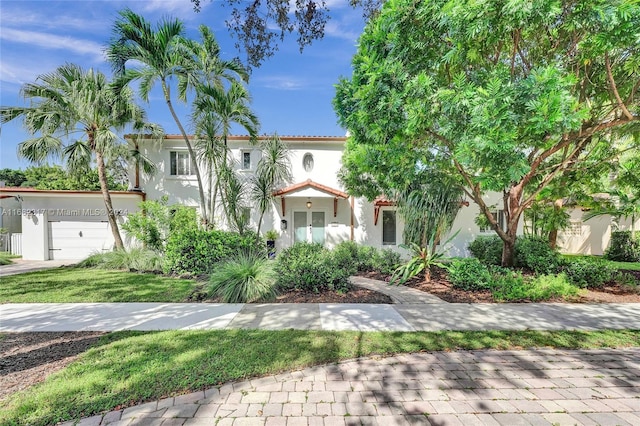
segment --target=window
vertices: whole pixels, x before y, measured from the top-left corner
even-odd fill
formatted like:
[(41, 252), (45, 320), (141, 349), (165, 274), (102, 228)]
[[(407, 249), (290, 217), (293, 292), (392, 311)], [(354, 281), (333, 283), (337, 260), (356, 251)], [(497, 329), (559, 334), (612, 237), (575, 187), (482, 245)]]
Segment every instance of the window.
[(243, 151), (242, 154), (242, 169), (245, 170), (250, 170), (251, 168), (251, 152), (249, 151)]
[(313, 170), (314, 164), (314, 159), (312, 154), (310, 153), (306, 153), (303, 157), (303, 167), (306, 172), (310, 172)]
[(174, 176), (187, 175), (195, 175), (195, 168), (191, 160), (188, 152), (184, 151), (170, 151), (170, 175)]
[(382, 212), (382, 228), (383, 245), (396, 245), (396, 212), (391, 210), (386, 210)]
[[(505, 230), (505, 217), (504, 210), (491, 211), (491, 213), (497, 221), (500, 229)], [(485, 219), (484, 224), (480, 226), (480, 232), (486, 233), (494, 231), (493, 230), (487, 219), (483, 215), (483, 219)]]

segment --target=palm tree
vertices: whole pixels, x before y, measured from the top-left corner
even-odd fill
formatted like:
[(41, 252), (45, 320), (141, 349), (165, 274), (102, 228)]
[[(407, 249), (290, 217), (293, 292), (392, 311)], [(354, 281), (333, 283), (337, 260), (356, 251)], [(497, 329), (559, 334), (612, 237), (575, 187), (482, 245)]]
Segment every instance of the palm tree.
[(256, 173), (252, 179), (251, 192), (251, 197), (260, 211), (260, 216), (258, 222), (257, 232), (259, 235), (263, 218), (273, 199), (273, 192), (279, 186), (292, 180), (291, 167), (288, 148), (275, 133), (271, 138), (268, 139), (262, 147), (262, 157), (257, 166)]
[(219, 122), (221, 135), (226, 147), (228, 143), (228, 137), (232, 124), (238, 124), (246, 130), (252, 141), (256, 139), (259, 127), (259, 121), (257, 117), (251, 110), (249, 106), (251, 99), (247, 89), (240, 83), (236, 81), (232, 81), (228, 91), (223, 87), (210, 84), (206, 84), (200, 87), (199, 95), (194, 102), (194, 106), (195, 116), (198, 117), (209, 112), (213, 112), (217, 117)]
[[(105, 75), (92, 69), (85, 71), (75, 64), (67, 64), (58, 68), (52, 73), (40, 75), (34, 83), (25, 84), (21, 90), (23, 96), (32, 103), (27, 107), (0, 107), (1, 122), (4, 123), (19, 117), (23, 118), (25, 127), (35, 137), (18, 144), (18, 155), (34, 163), (41, 163), (48, 158), (61, 156), (65, 159), (69, 170), (80, 173), (89, 169), (94, 155), (96, 162), (101, 190), (115, 243), (116, 249), (124, 249), (124, 244), (120, 235), (107, 183), (106, 163), (115, 156), (118, 150), (119, 139), (114, 130), (121, 130), (128, 124), (144, 122), (144, 112), (133, 102), (133, 93), (129, 90), (114, 91)], [(77, 133), (87, 139), (78, 139), (65, 147), (62, 139), (67, 138)]]
[[(174, 109), (171, 94), (170, 79), (177, 76), (180, 80), (179, 87), (181, 101), (186, 99), (186, 91), (189, 86), (188, 82), (194, 80), (190, 73), (193, 69), (192, 64), (184, 47), (184, 26), (182, 22), (176, 19), (167, 19), (159, 23), (155, 31), (146, 20), (129, 9), (125, 9), (120, 12), (120, 19), (116, 21), (113, 30), (115, 36), (107, 49), (107, 55), (118, 77), (117, 83), (119, 87), (123, 87), (136, 80), (140, 80), (139, 88), (141, 97), (148, 102), (150, 92), (155, 82), (159, 80), (167, 106), (183, 138), (192, 159), (196, 158), (195, 152), (187, 134)], [(194, 160), (194, 170), (197, 178), (202, 214), (205, 221), (207, 217), (207, 210), (200, 169)], [(131, 61), (136, 61), (142, 65), (137, 68), (126, 68), (126, 64)]]
[(192, 118), (196, 128), (201, 130), (206, 136), (202, 138), (201, 153), (208, 152), (208, 160), (211, 167), (210, 171), (216, 175), (216, 182), (211, 196), (213, 205), (216, 196), (219, 190), (224, 211), (227, 218), (234, 227), (244, 230), (244, 225), (240, 225), (238, 221), (242, 217), (235, 207), (240, 206), (239, 200), (244, 186), (239, 177), (230, 175), (234, 173), (228, 153), (228, 138), (232, 124), (238, 124), (246, 130), (253, 142), (257, 137), (259, 122), (257, 117), (249, 108), (250, 96), (245, 87), (235, 79), (227, 90), (221, 85), (207, 83), (199, 87), (198, 95), (194, 101)]

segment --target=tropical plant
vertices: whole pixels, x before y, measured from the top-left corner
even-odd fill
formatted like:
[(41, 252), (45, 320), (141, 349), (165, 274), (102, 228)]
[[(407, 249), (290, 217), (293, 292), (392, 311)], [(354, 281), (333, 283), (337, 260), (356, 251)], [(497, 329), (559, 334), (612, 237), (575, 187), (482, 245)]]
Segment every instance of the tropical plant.
[(267, 241), (275, 241), (278, 239), (279, 235), (279, 234), (276, 230), (272, 229), (265, 232), (264, 236)]
[(141, 16), (126, 8), (120, 12), (120, 17), (113, 26), (114, 37), (107, 49), (107, 56), (117, 76), (116, 85), (121, 88), (136, 80), (140, 81), (139, 89), (140, 95), (145, 101), (149, 101), (149, 94), (156, 81), (160, 82), (166, 104), (183, 138), (193, 162), (199, 192), (201, 213), (205, 224), (207, 220), (207, 204), (200, 169), (196, 161), (196, 152), (174, 108), (171, 93), (170, 79), (177, 76), (178, 99), (186, 102), (188, 90), (197, 86), (199, 91), (203, 73), (210, 79), (214, 67), (203, 69), (203, 63), (193, 56), (197, 51), (195, 42), (184, 40), (184, 24), (176, 19), (167, 19), (159, 23), (155, 29)]
[[(640, 48), (637, 30), (640, 25), (640, 5), (633, 1), (581, 2), (542, 0), (534, 4), (526, 0), (472, 2), (389, 0), (366, 26), (353, 61), (353, 76), (338, 83), (334, 104), (340, 123), (351, 133), (343, 158), (347, 187), (350, 192), (389, 187), (401, 188), (417, 167), (426, 164), (451, 175), (463, 185), (466, 195), (477, 204), (503, 242), (502, 265), (512, 267), (520, 217), (544, 188), (568, 173), (581, 172), (587, 163), (609, 160), (619, 153), (602, 147), (622, 135), (637, 134), (640, 121), (640, 93), (638, 89)], [(489, 190), (503, 194), (505, 222), (503, 229), (483, 198)]]
[(453, 287), (470, 291), (480, 291), (492, 288), (492, 276), (487, 266), (475, 258), (465, 258), (463, 259), (454, 259), (451, 264), (447, 265), (448, 277), (451, 282)]
[(391, 277), (390, 284), (395, 284), (402, 285), (409, 279), (423, 272), (425, 282), (430, 282), (431, 278), (431, 269), (435, 266), (442, 268), (446, 267), (441, 261), (445, 253), (445, 248), (450, 241), (457, 236), (458, 232), (456, 232), (443, 244), (440, 251), (436, 251), (431, 247), (437, 247), (436, 236), (433, 234), (424, 247), (414, 243), (405, 244), (401, 244), (400, 247), (409, 250), (411, 254), (411, 259), (404, 264), (399, 266), (394, 272)]
[(256, 172), (251, 181), (251, 198), (258, 209), (260, 213), (257, 229), (259, 235), (263, 218), (265, 213), (271, 204), (274, 198), (273, 193), (278, 187), (292, 180), (290, 159), (289, 158), (289, 150), (275, 132), (271, 138), (267, 139), (261, 146), (261, 158), (257, 165)]
[(260, 300), (269, 300), (276, 296), (276, 285), (277, 277), (273, 269), (273, 265), (263, 256), (254, 253), (246, 254), (237, 255), (219, 264), (214, 272), (210, 275), (209, 286), (212, 295), (221, 297), (222, 301), (226, 303), (248, 303)]
[[(90, 70), (86, 71), (74, 64), (67, 64), (58, 68), (52, 73), (40, 75), (35, 83), (26, 84), (21, 88), (23, 96), (32, 103), (27, 107), (0, 107), (0, 116), (3, 123), (19, 117), (23, 118), (27, 130), (35, 137), (18, 144), (18, 155), (34, 163), (41, 163), (50, 157), (62, 156), (66, 161), (68, 170), (78, 174), (86, 173), (90, 170), (93, 157), (96, 162), (100, 186), (107, 212), (107, 216), (117, 249), (124, 247), (112, 203), (108, 185), (107, 162), (115, 157), (120, 140), (115, 131), (122, 130), (129, 124), (144, 123), (144, 111), (133, 102), (133, 93), (129, 90), (114, 91), (105, 75), (98, 71)], [(71, 137), (77, 133), (86, 139), (77, 139), (65, 146), (63, 140)]]
[[(424, 171), (421, 171), (407, 189), (395, 192), (399, 212), (404, 220), (404, 241), (413, 243), (423, 247), (428, 247), (432, 254), (435, 254), (436, 246), (441, 236), (445, 235), (450, 229), (460, 208), (463, 194), (462, 188), (453, 180), (444, 174), (432, 173), (428, 180), (423, 177)], [(431, 245), (427, 246), (431, 235), (436, 237), (430, 240)]]
[(131, 248), (126, 250), (117, 250), (112, 252), (100, 253), (96, 253), (81, 261), (78, 266), (84, 268), (109, 269), (118, 270), (128, 270), (146, 272), (162, 272), (164, 260), (162, 256), (155, 251), (142, 248)]

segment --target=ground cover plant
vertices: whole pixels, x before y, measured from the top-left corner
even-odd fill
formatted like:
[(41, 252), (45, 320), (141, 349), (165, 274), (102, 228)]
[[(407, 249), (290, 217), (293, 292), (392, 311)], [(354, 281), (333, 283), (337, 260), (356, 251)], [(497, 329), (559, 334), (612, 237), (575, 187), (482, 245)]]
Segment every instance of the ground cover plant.
[(4, 407), (0, 413), (0, 425), (49, 425), (151, 400), (216, 386), (226, 382), (364, 356), (415, 352), (469, 349), (511, 349), (541, 347), (572, 348), (573, 349), (640, 346), (640, 333), (636, 330), (584, 331), (559, 331), (551, 332), (529, 331), (412, 332), (344, 332), (289, 330), (277, 331), (254, 330), (219, 330), (215, 331), (120, 332), (104, 335), (97, 345), (85, 353), (65, 369), (48, 377), (45, 382), (15, 394), (3, 402)]
[(13, 255), (7, 252), (0, 252), (0, 266), (3, 265), (8, 265), (13, 263), (12, 259), (20, 257), (20, 256)]
[(196, 286), (196, 282), (192, 280), (172, 278), (153, 274), (143, 274), (121, 271), (87, 269), (83, 268), (58, 268), (48, 270), (3, 277), (0, 289), (0, 303), (59, 303), (92, 302), (184, 302)]

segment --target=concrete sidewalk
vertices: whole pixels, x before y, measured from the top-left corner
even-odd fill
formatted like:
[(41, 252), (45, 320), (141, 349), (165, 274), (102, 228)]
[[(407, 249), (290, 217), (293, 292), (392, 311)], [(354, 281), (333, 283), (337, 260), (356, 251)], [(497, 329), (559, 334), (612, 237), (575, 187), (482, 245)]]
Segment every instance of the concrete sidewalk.
[[(575, 351), (546, 349), (515, 351), (467, 351), (406, 354), (381, 359), (365, 358), (224, 385), (193, 393), (159, 400), (83, 419), (77, 424), (81, 426), (116, 425), (212, 425), (225, 426), (258, 425), (262, 426), (307, 425), (341, 426), (346, 425), (509, 425), (640, 425), (640, 348)], [(68, 422), (62, 426), (71, 426), (76, 422)]]
[(253, 304), (117, 303), (50, 303), (46, 304), (0, 304), (0, 332), (49, 331), (73, 331), (94, 330), (98, 331), (192, 329), (234, 329), (238, 328), (326, 330), (385, 331), (489, 330), (557, 330), (640, 329), (640, 304), (568, 304), (550, 303), (528, 304), (440, 304), (434, 303), (385, 305), (381, 304)]

